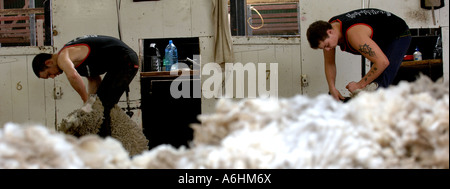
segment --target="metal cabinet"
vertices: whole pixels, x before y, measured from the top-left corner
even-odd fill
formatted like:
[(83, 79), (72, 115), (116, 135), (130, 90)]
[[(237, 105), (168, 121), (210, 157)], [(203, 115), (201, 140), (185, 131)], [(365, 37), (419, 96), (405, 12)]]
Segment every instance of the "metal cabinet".
[(195, 123), (199, 123), (197, 117), (201, 112), (201, 98), (195, 98), (192, 93), (189, 98), (182, 97), (178, 98), (174, 97), (171, 93), (171, 85), (178, 85), (173, 82), (188, 82), (189, 86), (189, 91), (193, 93), (195, 86), (200, 86), (200, 81), (198, 72), (193, 72), (188, 76), (170, 75), (170, 72), (141, 72), (141, 95), (142, 99), (141, 103), (143, 131), (149, 142), (150, 149), (162, 144), (169, 144), (175, 147), (188, 146), (189, 141), (193, 140), (193, 131), (189, 124)]

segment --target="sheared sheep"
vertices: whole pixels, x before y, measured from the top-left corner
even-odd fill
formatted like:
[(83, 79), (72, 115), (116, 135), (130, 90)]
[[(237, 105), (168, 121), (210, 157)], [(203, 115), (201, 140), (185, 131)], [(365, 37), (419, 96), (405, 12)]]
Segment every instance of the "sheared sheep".
[[(96, 134), (99, 132), (103, 119), (103, 107), (99, 98), (95, 96), (91, 96), (87, 103), (81, 108), (76, 110), (69, 114), (67, 118), (63, 119), (61, 124), (57, 130), (67, 134), (76, 136), (78, 137), (92, 134)], [(125, 149), (129, 152), (130, 156), (136, 155), (148, 150), (148, 141), (140, 127), (126, 115), (126, 113), (120, 109), (116, 104), (111, 111), (111, 126), (112, 132), (111, 136), (121, 142)]]

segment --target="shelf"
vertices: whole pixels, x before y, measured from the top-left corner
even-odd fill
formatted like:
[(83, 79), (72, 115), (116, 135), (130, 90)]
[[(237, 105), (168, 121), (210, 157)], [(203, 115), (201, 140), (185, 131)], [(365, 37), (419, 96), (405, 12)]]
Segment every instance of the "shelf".
[(152, 77), (178, 77), (182, 75), (184, 71), (185, 72), (189, 72), (190, 77), (191, 76), (194, 76), (199, 75), (199, 70), (194, 70), (186, 71), (178, 70), (178, 73), (171, 74), (171, 71), (167, 71), (153, 72), (140, 72), (141, 78)]
[(436, 64), (441, 64), (443, 63), (442, 59), (428, 59), (430, 60), (414, 61), (408, 61), (402, 62), (401, 68), (402, 67), (409, 67), (426, 66), (430, 66)]

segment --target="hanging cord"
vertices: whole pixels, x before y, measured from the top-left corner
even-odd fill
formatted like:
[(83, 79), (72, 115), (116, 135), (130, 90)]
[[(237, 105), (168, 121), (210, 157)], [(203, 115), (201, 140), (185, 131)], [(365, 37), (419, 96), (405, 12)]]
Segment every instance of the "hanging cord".
[[(119, 39), (122, 41), (121, 27), (120, 16), (121, 0), (116, 0), (117, 15), (118, 23), (118, 29)], [(134, 109), (130, 107), (130, 102), (129, 95), (130, 89), (128, 85), (125, 92), (126, 94), (126, 100), (127, 106), (126, 110), (127, 110), (126, 114), (131, 118), (132, 117), (134, 113), (130, 110)]]
[[(363, 9), (366, 8), (365, 5), (366, 3), (365, 2), (367, 1), (363, 0), (362, 1), (362, 7)], [(370, 0), (368, 0), (367, 4), (367, 8), (370, 8), (370, 3), (371, 5)]]
[(252, 26), (252, 23), (251, 25), (250, 20), (252, 19), (251, 15), (247, 20), (247, 22), (250, 27), (255, 30), (261, 29), (264, 25), (264, 19), (257, 9), (256, 9), (252, 6), (250, 6), (250, 9), (256, 12), (260, 17), (261, 21), (262, 21), (261, 26), (256, 27)]
[(119, 39), (122, 40), (121, 31), (120, 15), (120, 12), (121, 0), (116, 0), (117, 15), (118, 23), (118, 27)]

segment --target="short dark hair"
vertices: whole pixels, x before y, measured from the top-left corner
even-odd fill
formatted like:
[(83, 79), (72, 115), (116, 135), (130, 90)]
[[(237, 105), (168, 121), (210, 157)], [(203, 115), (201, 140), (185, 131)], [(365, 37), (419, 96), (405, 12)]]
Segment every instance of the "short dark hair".
[(310, 44), (311, 48), (316, 49), (318, 48), (319, 44), (320, 41), (324, 41), (328, 36), (327, 31), (330, 29), (332, 29), (332, 25), (330, 23), (323, 21), (316, 21), (310, 25), (307, 31), (307, 38)]
[(40, 72), (44, 71), (46, 67), (45, 62), (46, 61), (52, 58), (52, 54), (45, 53), (41, 53), (37, 55), (36, 55), (33, 60), (32, 63), (32, 67), (35, 74), (39, 79), (40, 77)]

